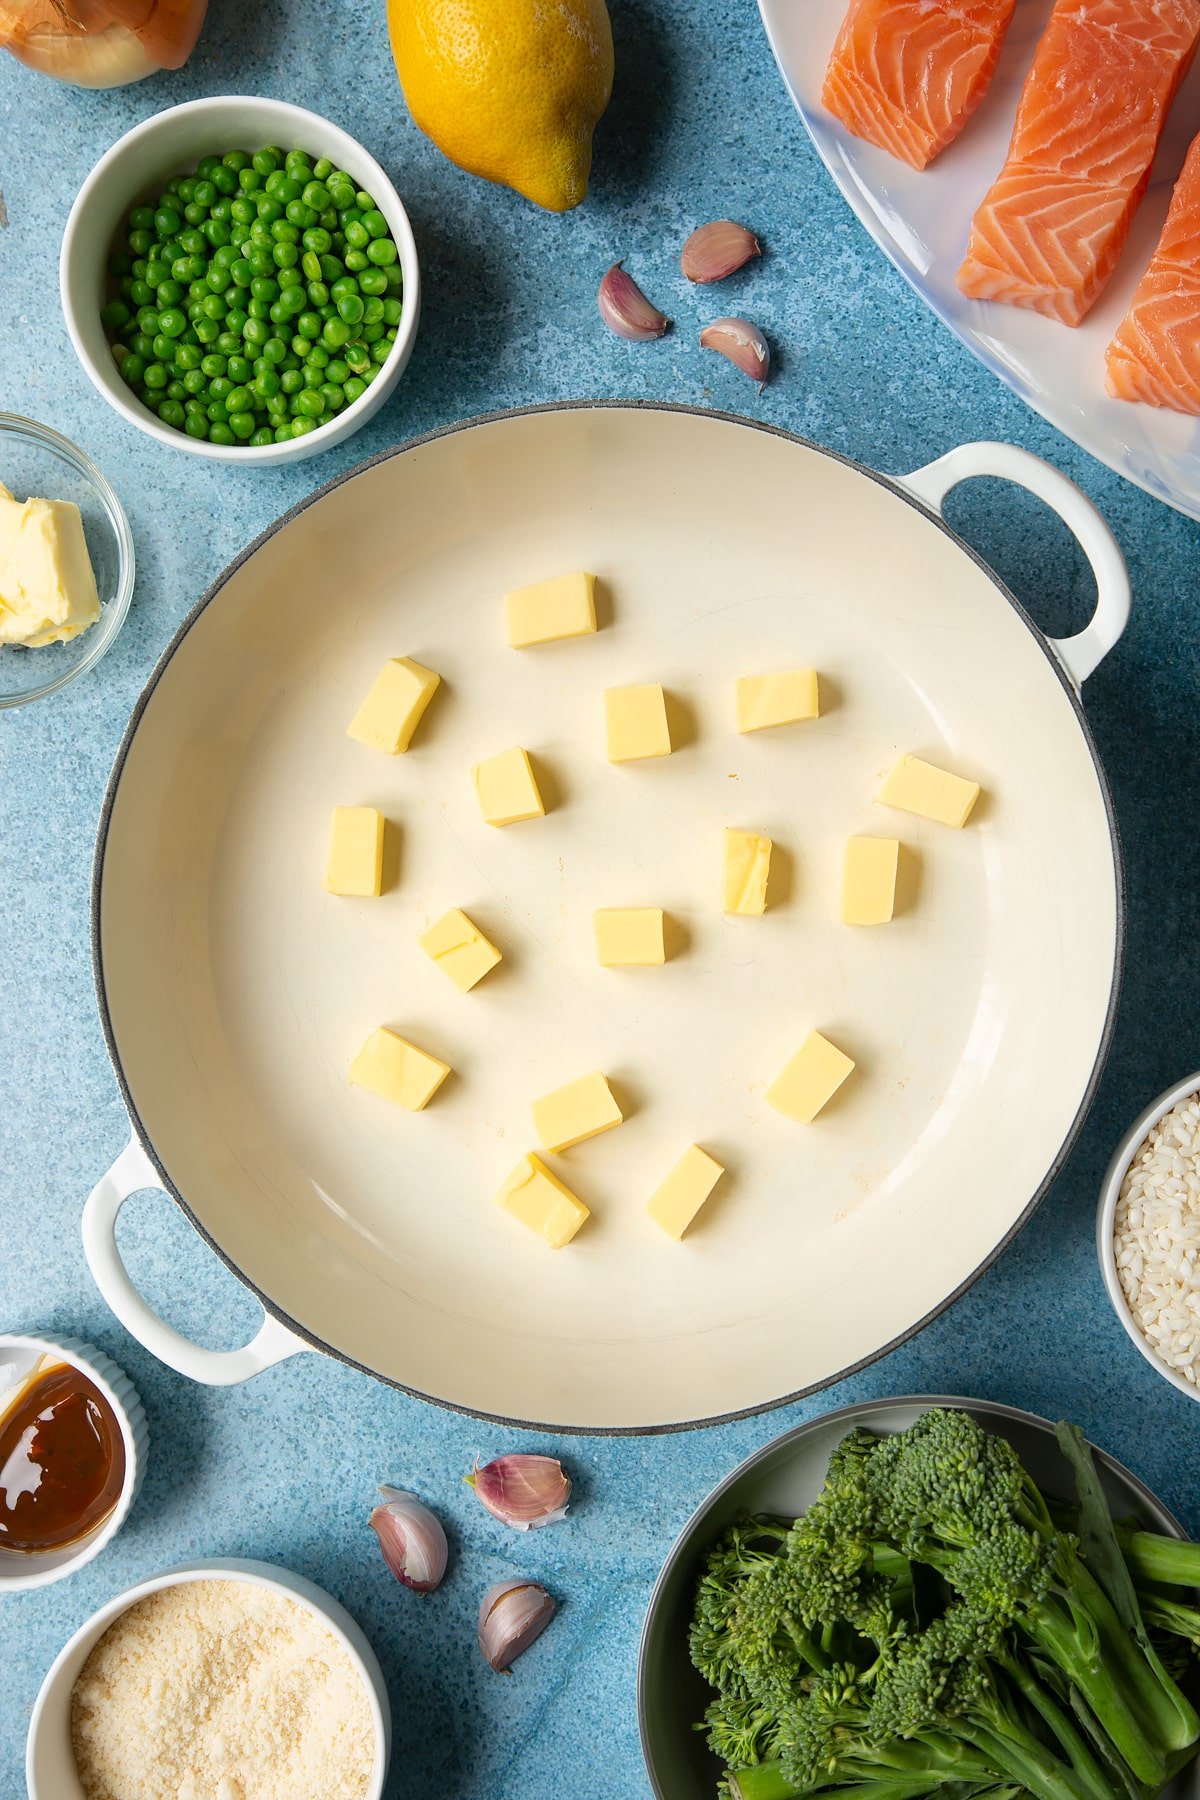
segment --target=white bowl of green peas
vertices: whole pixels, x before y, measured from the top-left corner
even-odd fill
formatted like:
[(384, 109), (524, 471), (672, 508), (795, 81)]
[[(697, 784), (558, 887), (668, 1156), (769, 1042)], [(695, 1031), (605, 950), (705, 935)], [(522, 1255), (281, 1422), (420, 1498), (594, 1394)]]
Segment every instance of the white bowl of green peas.
[(124, 419), (163, 445), (212, 460), (262, 465), (300, 460), (340, 444), (376, 413), (395, 388), (412, 352), (419, 319), (420, 283), (415, 242), (403, 204), (381, 167), (355, 139), (321, 116), (285, 102), (256, 97), (219, 97), (188, 102), (156, 114), (118, 139), (83, 184), (67, 219), (60, 260), (60, 289), (68, 331), (83, 367), (99, 393)]

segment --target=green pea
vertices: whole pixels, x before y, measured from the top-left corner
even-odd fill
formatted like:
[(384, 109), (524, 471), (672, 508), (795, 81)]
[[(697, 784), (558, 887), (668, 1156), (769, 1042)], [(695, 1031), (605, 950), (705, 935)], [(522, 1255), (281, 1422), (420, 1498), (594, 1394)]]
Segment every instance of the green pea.
[(295, 200), (288, 203), (286, 210), (287, 219), (294, 230), (302, 231), (316, 225), (320, 215), (316, 210), (305, 205), (304, 200)]
[(384, 272), (387, 276), (389, 290), (397, 292), (401, 291), (403, 287), (403, 272), (398, 262), (387, 266)]
[(245, 260), (249, 263), (253, 276), (264, 277), (273, 277), (275, 272), (275, 266), (269, 246), (254, 245), (248, 249)]
[(209, 428), (209, 439), (214, 443), (224, 446), (232, 446), (236, 440), (234, 434), (227, 423), (219, 422), (213, 422)]
[(170, 279), (170, 270), (169, 265), (158, 259), (151, 257), (147, 261), (144, 278), (151, 287), (157, 289), (161, 282)]
[(126, 381), (132, 385), (139, 383), (143, 380), (146, 364), (145, 357), (131, 350), (126, 356), (121, 366), (121, 372)]
[(155, 358), (169, 364), (173, 364), (174, 352), (174, 341), (161, 332), (154, 334), (152, 341), (152, 351)]
[(274, 246), (273, 257), (276, 266), (281, 268), (294, 266), (298, 261), (298, 251), (295, 245), (287, 242), (279, 242)]
[(186, 370), (200, 369), (204, 354), (193, 344), (185, 342), (176, 346), (175, 360), (178, 366)]
[(203, 256), (209, 247), (203, 233), (198, 230), (188, 229), (179, 233), (178, 240), (180, 248), (184, 254), (192, 256)]
[(319, 386), (325, 378), (324, 372), (330, 359), (327, 349), (322, 344), (314, 344), (310, 349), (306, 358), (304, 372), (306, 386)]
[(213, 292), (219, 294), (224, 292), (232, 285), (235, 278), (231, 270), (214, 263), (208, 270), (206, 278), (208, 285)]
[(213, 170), (210, 179), (219, 196), (227, 196), (237, 191), (238, 183), (237, 171), (225, 165), (224, 160), (221, 166)]
[(101, 319), (107, 330), (116, 332), (129, 321), (131, 315), (129, 307), (122, 300), (110, 300), (101, 311)]
[(219, 352), (211, 352), (203, 357), (200, 367), (205, 376), (210, 380), (225, 375), (227, 371), (227, 358)]
[(168, 398), (161, 403), (158, 409), (159, 417), (167, 424), (176, 428), (181, 428), (185, 425), (186, 416), (184, 408), (178, 399)]
[(248, 195), (253, 194), (262, 187), (263, 177), (250, 166), (239, 171), (239, 186), (243, 194)]
[(272, 308), (270, 303), (250, 298), (245, 309), (249, 317), (267, 321), (271, 316)]
[(308, 302), (314, 308), (319, 308), (329, 302), (330, 296), (330, 290), (324, 281), (310, 281), (307, 290)]
[(297, 395), (296, 404), (298, 413), (302, 416), (314, 419), (321, 416), (324, 410), (324, 404), (321, 394), (317, 391), (306, 389)]
[(248, 167), (250, 159), (247, 153), (238, 149), (227, 151), (221, 158), (221, 166), (239, 173)]
[(254, 153), (251, 160), (253, 169), (262, 179), (266, 179), (279, 168), (282, 159), (280, 153), (272, 148), (264, 148)]
[(381, 296), (387, 292), (387, 281), (386, 274), (380, 269), (368, 267), (359, 274), (359, 285), (363, 293), (372, 296)]
[(352, 334), (350, 326), (337, 317), (326, 321), (323, 326), (322, 335), (324, 342), (332, 349), (341, 349), (351, 338)]
[(368, 244), (372, 241), (368, 230), (361, 220), (352, 220), (345, 227), (345, 240), (349, 249), (365, 250)]
[(269, 192), (259, 196), (256, 202), (257, 222), (262, 224), (268, 231), (272, 224), (284, 219), (284, 205)]
[(219, 352), (227, 357), (232, 354), (241, 353), (242, 343), (240, 332), (236, 332), (230, 328), (227, 319), (226, 324), (227, 328), (221, 331), (216, 340), (216, 346)]
[(332, 203), (340, 215), (355, 206), (355, 191), (352, 183), (346, 175), (335, 171), (326, 181)]
[(200, 256), (184, 255), (174, 261), (171, 267), (172, 278), (182, 283), (205, 278), (209, 272), (208, 266)]
[(279, 297), (279, 287), (277, 281), (268, 277), (254, 276), (250, 283), (250, 292), (253, 299), (257, 301), (270, 303)]
[(280, 300), (271, 305), (269, 311), (270, 322), (277, 327), (282, 328), (287, 325), (291, 316), (286, 305)]
[(316, 309), (321, 320), (322, 324), (331, 319), (336, 317), (336, 306), (331, 302), (321, 306)]
[(331, 358), (327, 365), (325, 373), (327, 381), (338, 384), (343, 384), (350, 374), (349, 366), (343, 358)]
[(253, 396), (246, 386), (234, 386), (225, 397), (227, 409), (231, 417), (242, 412), (249, 412), (253, 406)]
[(143, 378), (145, 386), (151, 389), (165, 389), (169, 378), (166, 368), (161, 361), (155, 361), (148, 364), (145, 370)]
[(172, 208), (163, 206), (154, 213), (154, 228), (162, 239), (174, 236), (179, 230), (181, 221), (179, 213)]
[(398, 249), (393, 239), (373, 239), (367, 248), (367, 254), (373, 264), (380, 267), (395, 263), (398, 258)]
[(144, 280), (136, 279), (131, 282), (130, 289), (130, 299), (138, 308), (151, 302), (154, 296), (154, 292)]
[(153, 305), (148, 303), (138, 308), (137, 319), (140, 330), (148, 334), (154, 334), (158, 328), (158, 311)]
[(274, 441), (279, 442), (290, 441), (292, 435), (291, 422), (283, 423), (277, 425), (274, 432)]
[(129, 215), (129, 222), (131, 229), (141, 231), (150, 231), (154, 229), (155, 220), (154, 209), (143, 206), (134, 208)]
[(227, 372), (230, 379), (239, 385), (243, 385), (250, 381), (253, 373), (251, 362), (244, 355), (235, 355), (228, 358)]
[(229, 272), (233, 280), (239, 287), (248, 288), (254, 279), (254, 272), (248, 259), (240, 258), (232, 264)]
[(293, 395), (299, 392), (303, 387), (303, 376), (300, 368), (291, 368), (283, 371), (280, 377), (280, 383), (281, 391), (286, 395)]
[(325, 182), (333, 171), (333, 165), (329, 158), (323, 156), (314, 162), (313, 169), (314, 180)]
[(282, 294), (290, 289), (304, 290), (304, 278), (302, 273), (296, 266), (285, 269), (277, 270), (275, 279)]
[(343, 389), (346, 397), (347, 403), (351, 404), (362, 396), (366, 389), (366, 384), (356, 376), (352, 375), (343, 383)]
[(185, 314), (177, 307), (169, 307), (159, 313), (159, 328), (163, 335), (170, 339), (181, 337), (187, 329), (188, 322)]
[(356, 274), (370, 269), (370, 260), (365, 251), (353, 249), (348, 249), (345, 254), (345, 267)]
[(360, 327), (358, 335), (361, 341), (366, 344), (372, 345), (384, 337), (386, 327), (380, 323), (372, 326), (365, 326)]
[(254, 377), (254, 394), (264, 402), (280, 392), (281, 384), (281, 379), (273, 370), (267, 369)]
[(332, 248), (332, 236), (330, 231), (318, 226), (305, 230), (301, 240), (304, 248), (318, 257), (329, 253)]
[(241, 223), (235, 223), (231, 226), (230, 239), (231, 245), (240, 250), (248, 243), (250, 234), (250, 227)]
[(187, 434), (195, 439), (206, 439), (209, 434), (209, 424), (205, 415), (191, 413), (186, 416), (184, 428)]
[(228, 309), (226, 301), (221, 295), (210, 293), (200, 303), (201, 314), (208, 319), (221, 320), (225, 317)]
[(267, 398), (266, 407), (268, 418), (276, 422), (290, 417), (290, 403), (287, 396), (282, 392)]
[(263, 358), (271, 365), (277, 366), (283, 363), (287, 355), (287, 347), (283, 339), (276, 337), (270, 337), (262, 347)]
[(202, 317), (196, 321), (193, 328), (198, 341), (202, 345), (215, 344), (221, 330), (221, 323), (217, 320)]
[(157, 294), (157, 302), (160, 308), (169, 307), (177, 307), (182, 301), (184, 297), (184, 287), (169, 276), (166, 280), (159, 283)]
[(186, 224), (192, 228), (199, 228), (207, 218), (207, 209), (192, 201), (183, 208), (183, 217)]
[(303, 274), (309, 281), (318, 282), (321, 278), (321, 264), (319, 255), (310, 249), (304, 252), (300, 264)]
[(343, 409), (346, 403), (344, 391), (339, 384), (328, 381), (322, 385), (320, 392), (324, 402), (324, 410), (334, 414)]
[(300, 243), (301, 233), (298, 227), (286, 219), (275, 221), (270, 227), (270, 234), (273, 243), (285, 242), (297, 245)]
[(337, 309), (339, 317), (346, 326), (353, 328), (362, 322), (364, 314), (364, 301), (357, 295), (348, 295), (341, 298), (337, 303)]
[(207, 416), (211, 423), (225, 423), (228, 417), (228, 413), (223, 399), (211, 399), (206, 408)]
[(264, 426), (256, 429), (249, 441), (253, 447), (263, 447), (271, 445), (275, 442), (275, 434), (269, 426)]
[(332, 205), (320, 214), (319, 226), (331, 235), (331, 243), (333, 234), (338, 229), (338, 213)]
[(250, 227), (255, 221), (256, 215), (253, 203), (245, 198), (233, 201), (233, 216), (237, 223)]
[(351, 369), (357, 375), (362, 375), (370, 363), (370, 354), (368, 349), (362, 342), (352, 342), (345, 347), (344, 359)]
[(384, 298), (384, 322), (389, 325), (397, 325), (402, 315), (402, 304), (398, 299), (390, 298)]
[(131, 351), (140, 355), (148, 361), (151, 360), (152, 353), (151, 346), (151, 339), (140, 330), (129, 336), (128, 340)]
[(242, 330), (243, 337), (248, 344), (258, 346), (264, 345), (271, 334), (267, 325), (264, 321), (253, 318), (248, 318)]
[(366, 368), (362, 371), (361, 378), (368, 386), (376, 379), (380, 372), (379, 368), (373, 364), (369, 363)]
[(277, 181), (273, 196), (277, 202), (285, 207), (291, 201), (299, 199), (303, 191), (303, 183), (289, 174), (285, 174)]
[(378, 365), (382, 365), (391, 353), (392, 343), (382, 340), (372, 345), (371, 350), (372, 361)]
[(208, 379), (199, 368), (189, 368), (183, 378), (183, 385), (187, 393), (193, 396), (206, 395), (208, 390)]
[(222, 194), (214, 203), (210, 210), (210, 220), (229, 226), (233, 220), (232, 199)]
[(203, 234), (213, 248), (223, 247), (229, 244), (231, 240), (231, 234), (229, 226), (221, 221), (210, 218), (202, 228)]
[(322, 321), (318, 312), (311, 310), (304, 310), (298, 317), (296, 321), (296, 331), (299, 336), (309, 340), (314, 340), (321, 336)]
[(209, 387), (209, 392), (213, 401), (225, 401), (233, 390), (235, 385), (225, 374), (211, 380)]
[(386, 218), (378, 208), (364, 209), (363, 223), (373, 239), (381, 239), (389, 235), (389, 227)]

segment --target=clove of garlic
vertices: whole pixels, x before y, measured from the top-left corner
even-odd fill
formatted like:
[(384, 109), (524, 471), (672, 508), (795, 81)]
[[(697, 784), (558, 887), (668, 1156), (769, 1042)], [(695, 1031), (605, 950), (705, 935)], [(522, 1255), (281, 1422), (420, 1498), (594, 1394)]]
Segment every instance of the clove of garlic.
[(721, 280), (738, 270), (753, 257), (761, 255), (761, 246), (756, 236), (745, 227), (731, 220), (718, 220), (696, 228), (686, 240), (681, 255), (681, 264), (684, 275), (693, 283), (706, 284)]
[(606, 325), (617, 335), (629, 341), (647, 341), (662, 337), (672, 321), (652, 304), (624, 269), (621, 261), (610, 268), (601, 281), (597, 296), (598, 309)]
[(560, 1462), (551, 1457), (526, 1453), (517, 1453), (497, 1458), (482, 1467), (478, 1465), (466, 1479), (488, 1511), (500, 1521), (520, 1531), (561, 1521), (566, 1514), (572, 1485)]
[(496, 1584), (487, 1591), (481, 1603), (478, 1621), (478, 1639), (483, 1656), (496, 1671), (506, 1671), (543, 1631), (557, 1609), (555, 1600), (538, 1584), (525, 1581), (508, 1581)]
[(724, 356), (756, 383), (761, 393), (766, 382), (770, 364), (770, 352), (767, 340), (759, 328), (747, 320), (736, 317), (726, 317), (713, 321), (702, 329), (699, 340), (702, 347), (712, 349)]
[(444, 1576), (448, 1559), (448, 1544), (441, 1522), (413, 1493), (382, 1485), (379, 1491), (385, 1498), (385, 1504), (374, 1508), (368, 1523), (376, 1533), (386, 1565), (402, 1583), (421, 1594), (435, 1590)]

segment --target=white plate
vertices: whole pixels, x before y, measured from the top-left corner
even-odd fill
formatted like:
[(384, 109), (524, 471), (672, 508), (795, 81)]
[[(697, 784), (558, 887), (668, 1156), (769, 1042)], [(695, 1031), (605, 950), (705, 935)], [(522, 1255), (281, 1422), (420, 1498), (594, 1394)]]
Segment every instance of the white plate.
[[(97, 865), (98, 972), (112, 1047), (138, 1133), (191, 1213), (233, 1266), (310, 1339), (421, 1393), (487, 1413), (593, 1429), (663, 1426), (762, 1405), (834, 1377), (912, 1329), (974, 1275), (1023, 1218), (1076, 1127), (1102, 1054), (1118, 962), (1119, 894), (1104, 784), (1063, 669), (983, 566), (901, 490), (800, 441), (707, 413), (586, 407), (499, 416), (386, 455), (295, 512), (234, 566), (182, 631), (144, 696), (117, 767)], [(596, 1068), (619, 1085), (629, 1122), (555, 1161), (594, 1216), (557, 1256), (494, 1205), (498, 1186), (532, 1144), (531, 1099)], [(603, 578), (605, 626), (596, 636), (517, 654), (505, 645), (504, 589), (581, 565)], [(390, 759), (348, 739), (345, 726), (384, 658), (409, 653), (445, 676), (410, 754)], [(400, 881), (382, 899), (337, 900), (321, 887), (332, 806), (373, 803), (399, 825)], [(854, 931), (837, 920), (842, 844), (855, 831), (899, 836), (911, 849), (918, 890), (889, 927)], [(375, 1025), (394, 1026), (455, 1068), (427, 1112), (412, 1116), (347, 1083), (349, 1060)], [(657, 680), (679, 697), (690, 723), (669, 760), (614, 768), (603, 756), (602, 689)], [(976, 776), (987, 791), (968, 830), (951, 832), (875, 804), (880, 777), (909, 749)], [(817, 723), (741, 738), (733, 728), (734, 675), (804, 662), (820, 669), (827, 712)], [(857, 1058), (858, 1071), (815, 1126), (793, 1124), (766, 1105), (764, 1090), (813, 1026)], [(606, 971), (594, 959), (592, 909), (643, 903), (668, 908), (685, 944), (664, 968)], [(516, 743), (539, 759), (549, 817), (497, 831), (480, 821), (470, 766)], [(694, 1139), (729, 1166), (722, 1188), (683, 1245), (668, 1241), (644, 1213), (652, 1189)], [(416, 947), (417, 934), (449, 905), (465, 908), (504, 950), (505, 964), (464, 997)], [(777, 840), (775, 903), (762, 919), (726, 919), (719, 908), (724, 826), (761, 828)], [(1048, 470), (993, 445), (916, 478), (932, 496), (968, 469)], [(107, 1232), (130, 1179), (128, 1168), (98, 1202)]]
[(1111, 398), (1105, 390), (1104, 354), (1155, 247), (1174, 181), (1200, 117), (1200, 62), (1193, 68), (1175, 103), (1142, 205), (1116, 273), (1084, 323), (1073, 330), (1025, 309), (966, 299), (955, 285), (971, 217), (1004, 162), (1020, 91), (1053, 0), (1020, 0), (990, 90), (961, 137), (922, 173), (853, 136), (821, 106), (823, 74), (848, 0), (758, 0), (762, 17), (781, 72), (815, 147), (861, 222), (925, 301), (983, 362), (1035, 410), (1109, 467), (1190, 516), (1200, 518), (1200, 420)]

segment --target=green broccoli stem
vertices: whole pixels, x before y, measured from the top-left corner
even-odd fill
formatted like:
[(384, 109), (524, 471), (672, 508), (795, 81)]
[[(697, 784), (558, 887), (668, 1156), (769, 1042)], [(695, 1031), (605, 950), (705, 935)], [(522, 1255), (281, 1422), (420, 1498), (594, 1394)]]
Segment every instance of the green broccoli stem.
[(927, 1739), (888, 1746), (879, 1751), (877, 1765), (867, 1749), (855, 1753), (847, 1767), (840, 1767), (825, 1779), (799, 1786), (785, 1776), (781, 1762), (764, 1763), (726, 1773), (725, 1784), (731, 1800), (807, 1800), (808, 1796), (828, 1793), (837, 1800), (920, 1800), (935, 1793), (938, 1800), (971, 1800), (972, 1796), (1008, 1791), (1010, 1785), (983, 1759), (973, 1756), (969, 1746), (931, 1733)]
[(1157, 1592), (1141, 1590), (1138, 1595), (1143, 1617), (1148, 1628), (1184, 1640), (1200, 1650), (1200, 1610)]
[(1118, 1525), (1116, 1529), (1117, 1539), (1131, 1573), (1139, 1585), (1146, 1582), (1190, 1588), (1200, 1588), (1200, 1544)]
[(1010, 1682), (1056, 1739), (1076, 1777), (1084, 1781), (1100, 1800), (1110, 1800), (1111, 1782), (1088, 1742), (1070, 1717), (1059, 1705), (1047, 1686), (1032, 1673), (1019, 1658), (1002, 1652), (996, 1660)]

